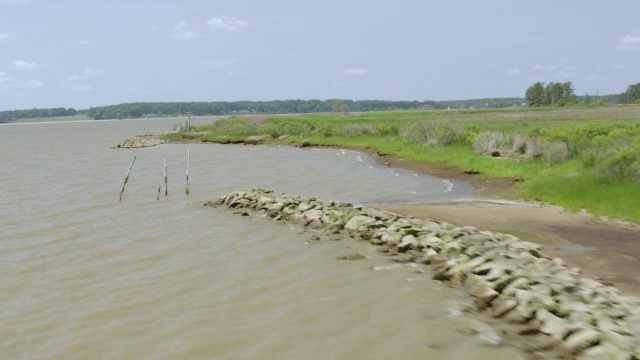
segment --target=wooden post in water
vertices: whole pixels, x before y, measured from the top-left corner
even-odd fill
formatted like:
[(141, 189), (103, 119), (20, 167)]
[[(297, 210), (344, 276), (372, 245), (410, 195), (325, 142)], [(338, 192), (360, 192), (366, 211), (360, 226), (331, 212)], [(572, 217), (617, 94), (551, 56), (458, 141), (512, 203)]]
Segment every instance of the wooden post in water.
[(159, 182), (159, 186), (157, 192), (157, 200), (159, 200), (161, 191), (161, 185)]
[(165, 191), (165, 196), (168, 196), (168, 185), (167, 187), (168, 182), (167, 175), (167, 171), (166, 158), (164, 158), (164, 173)]
[(190, 149), (188, 149), (187, 165), (186, 174), (186, 189), (185, 191), (186, 195), (189, 195), (189, 182), (188, 184), (189, 178), (189, 173), (190, 155)]
[(133, 166), (136, 159), (136, 156), (134, 156), (131, 164), (128, 171), (127, 172), (124, 181), (123, 186), (120, 193), (119, 197), (119, 201), (122, 201), (122, 197), (125, 190), (125, 187), (127, 183)]

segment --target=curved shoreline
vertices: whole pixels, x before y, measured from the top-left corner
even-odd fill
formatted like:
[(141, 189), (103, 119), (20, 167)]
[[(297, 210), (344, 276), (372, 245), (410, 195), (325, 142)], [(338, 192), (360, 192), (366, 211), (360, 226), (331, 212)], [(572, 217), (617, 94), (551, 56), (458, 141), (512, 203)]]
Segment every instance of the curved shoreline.
[[(594, 216), (584, 212), (576, 213), (555, 205), (544, 204), (539, 202), (518, 200), (518, 181), (513, 179), (486, 179), (473, 174), (467, 174), (451, 166), (407, 160), (393, 156), (381, 155), (375, 150), (365, 148), (338, 146), (319, 146), (330, 148), (348, 149), (366, 153), (380, 164), (412, 171), (422, 174), (469, 182), (477, 189), (471, 201), (433, 204), (376, 204), (374, 207), (416, 217), (427, 217), (454, 223), (461, 226), (470, 225), (494, 231), (515, 234), (524, 239), (545, 246), (547, 251), (554, 256), (561, 256), (571, 267), (579, 267), (588, 275), (614, 285), (629, 294), (640, 296), (640, 275), (635, 275), (640, 263), (640, 224)], [(298, 144), (283, 144), (261, 143), (270, 146), (303, 146)], [(173, 140), (168, 143), (198, 143), (192, 140)]]
[(593, 279), (581, 275), (580, 270), (567, 267), (560, 258), (552, 258), (542, 253), (540, 245), (524, 241), (510, 235), (480, 230), (471, 226), (457, 227), (446, 222), (402, 216), (391, 212), (331, 201), (325, 201), (263, 190), (235, 191), (208, 205), (223, 205), (237, 210), (244, 215), (249, 215), (248, 211), (280, 221), (286, 221), (340, 235), (367, 241), (380, 247), (381, 251), (390, 254), (397, 261), (419, 261), (431, 265), (435, 272), (434, 278), (456, 286), (463, 286), (474, 300), (476, 309), (514, 325), (514, 340), (527, 351), (561, 357), (600, 358), (604, 357), (629, 358), (640, 356), (638, 344), (640, 337), (640, 299), (620, 295), (618, 290)]

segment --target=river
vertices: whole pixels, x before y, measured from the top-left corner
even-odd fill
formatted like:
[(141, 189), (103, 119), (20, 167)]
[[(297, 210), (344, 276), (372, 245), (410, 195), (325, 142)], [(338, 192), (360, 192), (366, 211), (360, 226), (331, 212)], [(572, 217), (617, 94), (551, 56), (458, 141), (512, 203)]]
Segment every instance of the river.
[[(397, 358), (468, 359), (518, 358), (517, 351), (503, 344), (487, 324), (488, 319), (459, 311), (467, 299), (463, 292), (430, 279), (428, 267), (394, 264), (368, 244), (346, 241), (309, 242), (310, 232), (258, 217), (241, 217), (225, 209), (206, 207), (202, 204), (235, 190), (261, 188), (362, 204), (380, 203), (437, 202), (469, 198), (474, 190), (468, 183), (431, 177), (381, 165), (365, 154), (351, 150), (204, 144), (169, 144), (143, 149), (110, 149), (118, 142), (141, 133), (170, 131), (178, 119), (102, 121), (0, 125), (0, 185), (0, 305), (0, 358), (23, 359), (126, 358), (281, 359), (290, 358), (377, 359)], [(117, 198), (133, 155), (137, 157), (121, 203)], [(368, 257), (358, 261), (340, 260), (336, 257), (357, 252)], [(189, 195), (185, 194), (187, 148), (190, 152)], [(164, 196), (163, 163), (167, 159), (168, 196)], [(162, 194), (157, 201), (158, 186), (162, 184)]]

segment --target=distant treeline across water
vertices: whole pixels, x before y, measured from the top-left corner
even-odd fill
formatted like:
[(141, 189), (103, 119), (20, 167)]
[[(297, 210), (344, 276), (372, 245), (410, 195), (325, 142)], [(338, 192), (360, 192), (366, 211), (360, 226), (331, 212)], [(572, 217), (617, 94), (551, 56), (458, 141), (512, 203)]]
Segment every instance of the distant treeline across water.
[(525, 98), (486, 98), (480, 99), (442, 101), (427, 100), (423, 101), (355, 100), (338, 99), (320, 100), (285, 100), (263, 101), (209, 102), (143, 102), (94, 107), (84, 110), (78, 110), (71, 108), (58, 108), (0, 111), (0, 124), (24, 119), (69, 116), (81, 114), (86, 115), (96, 120), (107, 119), (119, 119), (153, 117), (184, 116), (187, 112), (197, 116), (213, 116), (239, 114), (279, 114), (302, 113), (339, 112), (356, 112), (418, 109), (423, 108), (432, 109), (499, 108), (521, 106), (525, 105)]

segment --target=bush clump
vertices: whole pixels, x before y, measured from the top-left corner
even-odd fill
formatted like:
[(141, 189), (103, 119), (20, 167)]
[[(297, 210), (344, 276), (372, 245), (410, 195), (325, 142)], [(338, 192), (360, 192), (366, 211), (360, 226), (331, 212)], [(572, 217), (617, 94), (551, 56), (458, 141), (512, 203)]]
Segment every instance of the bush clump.
[(518, 134), (507, 134), (499, 132), (484, 132), (476, 135), (473, 143), (474, 149), (477, 153), (498, 157), (505, 157), (521, 159), (527, 159), (542, 156), (542, 149), (539, 138)]
[(570, 156), (569, 148), (566, 142), (562, 141), (551, 141), (553, 142), (548, 142), (542, 145), (542, 157), (546, 164), (550, 166), (555, 166), (564, 161), (568, 160)]
[(454, 127), (447, 123), (443, 122), (415, 122), (406, 125), (401, 128), (399, 132), (399, 135), (406, 139), (416, 141), (428, 145), (446, 146), (456, 140), (458, 132)]
[(344, 137), (350, 138), (351, 137), (367, 135), (378, 135), (376, 127), (371, 124), (366, 123), (362, 124), (351, 123), (347, 123), (337, 127), (333, 130), (332, 134), (333, 136)]

